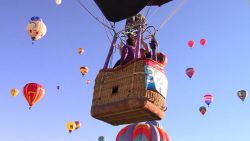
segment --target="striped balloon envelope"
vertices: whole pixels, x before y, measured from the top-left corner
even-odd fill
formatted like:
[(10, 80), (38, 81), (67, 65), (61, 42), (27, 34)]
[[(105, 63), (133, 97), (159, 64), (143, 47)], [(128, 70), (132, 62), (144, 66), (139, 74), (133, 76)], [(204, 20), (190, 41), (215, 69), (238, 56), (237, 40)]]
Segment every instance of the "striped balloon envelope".
[(116, 138), (116, 141), (170, 141), (170, 139), (166, 132), (162, 129), (151, 124), (132, 124), (127, 126), (122, 129), (121, 129)]

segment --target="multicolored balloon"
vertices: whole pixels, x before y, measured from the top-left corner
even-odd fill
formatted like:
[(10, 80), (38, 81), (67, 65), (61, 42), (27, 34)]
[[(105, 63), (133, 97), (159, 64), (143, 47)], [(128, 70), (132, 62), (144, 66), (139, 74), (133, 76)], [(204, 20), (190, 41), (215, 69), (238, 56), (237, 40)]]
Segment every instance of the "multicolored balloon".
[(78, 48), (78, 54), (81, 55), (84, 53), (84, 49), (82, 48)]
[(32, 40), (33, 41), (39, 40), (41, 38), (46, 34), (47, 30), (46, 26), (43, 21), (40, 17), (35, 16), (30, 19), (26, 29), (27, 29), (28, 34)]
[(208, 106), (209, 108), (209, 106), (213, 100), (213, 96), (212, 95), (208, 93), (209, 94), (205, 94), (204, 97), (203, 97), (205, 102)]
[(185, 71), (187, 76), (191, 79), (195, 74), (196, 73), (195, 69), (191, 67), (192, 68), (187, 68)]
[(79, 121), (75, 121), (76, 127), (75, 129), (79, 129), (81, 126), (81, 122)]
[(204, 114), (208, 111), (207, 110), (205, 106), (201, 106), (199, 109), (199, 110), (202, 115), (206, 115)]
[(88, 67), (80, 67), (80, 71), (82, 75), (83, 76), (89, 72), (89, 71)]
[(164, 130), (160, 128), (150, 124), (132, 124), (123, 128), (118, 134), (116, 138), (116, 141), (170, 141), (170, 139), (166, 132), (164, 132)]
[(248, 92), (245, 90), (241, 90), (237, 92), (237, 95), (243, 102), (248, 95)]
[(75, 122), (68, 122), (66, 125), (66, 127), (69, 133), (70, 133), (76, 129), (76, 125)]
[(37, 83), (29, 83), (25, 85), (23, 89), (23, 94), (25, 98), (29, 105), (29, 109), (31, 109), (31, 107), (43, 98), (45, 94), (45, 89), (42, 87), (43, 86)]
[(19, 90), (16, 88), (12, 88), (10, 91), (10, 95), (13, 97), (15, 97), (19, 94)]
[(193, 48), (195, 44), (195, 41), (193, 40), (189, 40), (188, 43), (187, 43), (189, 48)]
[(207, 41), (207, 40), (203, 38), (204, 39), (200, 39), (200, 43), (202, 46), (206, 46), (205, 45)]

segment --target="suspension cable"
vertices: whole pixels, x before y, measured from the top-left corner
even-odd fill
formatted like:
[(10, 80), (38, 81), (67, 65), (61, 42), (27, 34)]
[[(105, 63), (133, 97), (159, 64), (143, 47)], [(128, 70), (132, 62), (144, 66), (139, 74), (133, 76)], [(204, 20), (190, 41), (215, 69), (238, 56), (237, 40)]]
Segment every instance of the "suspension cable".
[(82, 0), (76, 0), (81, 7), (82, 8), (86, 11), (98, 22), (109, 29), (115, 32), (115, 29), (112, 27), (110, 27), (101, 21), (89, 11), (87, 7), (80, 1)]
[(176, 7), (171, 11), (172, 12), (168, 14), (161, 24), (157, 29), (158, 32), (172, 17), (177, 13), (177, 12), (184, 4), (186, 0), (181, 0), (180, 3), (178, 3)]

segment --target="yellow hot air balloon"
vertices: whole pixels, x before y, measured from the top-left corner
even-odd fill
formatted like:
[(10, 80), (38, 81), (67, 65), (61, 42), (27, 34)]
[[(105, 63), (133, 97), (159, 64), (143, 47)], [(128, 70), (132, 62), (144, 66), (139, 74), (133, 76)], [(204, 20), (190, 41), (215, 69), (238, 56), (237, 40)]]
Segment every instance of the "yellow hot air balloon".
[(84, 53), (84, 49), (82, 48), (78, 48), (78, 54), (81, 55)]
[(30, 19), (26, 29), (27, 29), (28, 34), (32, 40), (33, 41), (39, 40), (41, 38), (46, 34), (47, 30), (46, 25), (45, 25), (40, 17), (35, 16)]
[(70, 133), (76, 129), (76, 127), (77, 127), (75, 122), (68, 122), (66, 125), (66, 127), (69, 132)]
[(59, 5), (61, 4), (62, 0), (55, 0), (56, 4)]
[(11, 96), (13, 96), (14, 97), (18, 95), (19, 91), (17, 88), (12, 88), (10, 92)]
[(89, 70), (88, 67), (82, 67), (81, 66), (80, 71), (82, 75), (83, 76), (88, 73)]

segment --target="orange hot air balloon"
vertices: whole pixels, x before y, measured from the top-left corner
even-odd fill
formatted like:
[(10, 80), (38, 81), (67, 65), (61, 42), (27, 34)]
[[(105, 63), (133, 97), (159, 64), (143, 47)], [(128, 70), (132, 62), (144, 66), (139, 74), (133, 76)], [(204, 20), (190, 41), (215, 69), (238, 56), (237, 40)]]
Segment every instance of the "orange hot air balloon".
[(188, 42), (188, 46), (191, 48), (193, 48), (193, 47), (195, 43), (195, 41), (193, 40), (189, 40)]
[(203, 38), (203, 39), (200, 40), (200, 44), (203, 46), (205, 46), (205, 45), (207, 41), (207, 40)]
[(78, 48), (78, 54), (81, 55), (84, 53), (84, 49), (82, 48)]
[(80, 71), (82, 75), (83, 76), (88, 73), (89, 70), (88, 67), (82, 67), (81, 66)]
[(42, 87), (43, 86), (37, 83), (29, 83), (25, 85), (23, 89), (23, 94), (25, 98), (29, 105), (29, 109), (31, 109), (32, 106), (42, 99), (45, 94), (45, 89)]

